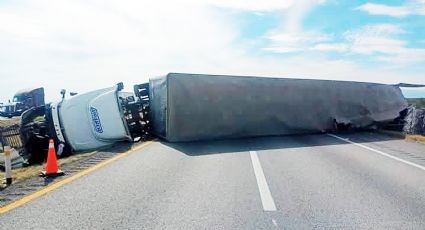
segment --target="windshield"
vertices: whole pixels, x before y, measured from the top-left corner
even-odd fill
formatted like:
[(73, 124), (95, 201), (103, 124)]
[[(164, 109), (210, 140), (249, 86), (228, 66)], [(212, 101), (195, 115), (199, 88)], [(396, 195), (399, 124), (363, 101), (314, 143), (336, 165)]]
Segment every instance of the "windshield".
[(12, 101), (15, 102), (22, 102), (24, 99), (24, 97), (22, 96), (15, 96)]

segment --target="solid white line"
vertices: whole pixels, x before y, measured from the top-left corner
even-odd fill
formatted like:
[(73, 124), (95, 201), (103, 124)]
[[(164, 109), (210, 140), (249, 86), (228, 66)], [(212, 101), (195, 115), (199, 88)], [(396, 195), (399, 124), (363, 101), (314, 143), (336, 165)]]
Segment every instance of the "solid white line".
[(278, 227), (278, 225), (275, 219), (272, 219), (272, 223), (277, 227)]
[(256, 151), (249, 151), (250, 154), (254, 171), (256, 178), (259, 191), (264, 211), (276, 211), (276, 207), (270, 191), (265, 177)]
[(355, 142), (349, 140), (345, 138), (343, 138), (333, 134), (327, 134), (327, 135), (338, 139), (355, 145), (369, 150), (375, 152), (379, 154), (387, 157), (398, 161), (406, 164), (417, 168), (425, 171), (425, 166), (424, 166), (411, 162), (405, 160), (391, 155), (386, 153), (372, 148)]

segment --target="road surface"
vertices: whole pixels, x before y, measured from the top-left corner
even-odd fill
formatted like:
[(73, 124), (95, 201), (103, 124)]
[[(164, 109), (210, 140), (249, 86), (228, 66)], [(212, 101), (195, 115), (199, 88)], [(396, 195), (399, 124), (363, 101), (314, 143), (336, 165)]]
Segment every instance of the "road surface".
[(172, 144), (155, 142), (88, 175), (0, 216), (0, 229), (324, 229), (425, 229), (425, 145), (409, 142), (371, 133), (358, 133), (335, 136), (325, 135), (312, 135), (254, 138), (235, 140)]

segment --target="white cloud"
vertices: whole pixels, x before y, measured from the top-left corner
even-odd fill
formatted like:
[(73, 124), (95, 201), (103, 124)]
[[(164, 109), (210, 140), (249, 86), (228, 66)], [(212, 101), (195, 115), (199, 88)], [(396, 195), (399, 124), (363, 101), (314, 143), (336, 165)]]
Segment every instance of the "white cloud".
[(400, 64), (416, 63), (425, 61), (425, 49), (417, 48), (409, 48), (407, 42), (401, 39), (397, 38), (397, 35), (405, 33), (400, 27), (390, 24), (377, 24), (373, 25), (368, 25), (359, 29), (349, 31), (345, 33), (345, 37), (349, 43), (350, 47), (350, 52), (355, 53), (370, 55), (376, 54), (379, 60)]
[(396, 54), (400, 52), (402, 48), (406, 45), (405, 41), (393, 38), (393, 34), (394, 35), (400, 34), (404, 32), (401, 28), (395, 25), (389, 24), (376, 24), (365, 26), (359, 29), (352, 30), (345, 33), (345, 37), (350, 43), (350, 51), (355, 53), (368, 54), (373, 54), (377, 52), (387, 54)]
[(357, 54), (367, 56), (379, 61), (405, 67), (407, 65), (425, 62), (425, 49), (421, 48), (410, 48), (405, 40), (400, 39), (399, 36), (406, 33), (400, 26), (392, 24), (371, 24), (357, 29), (353, 29), (348, 31), (343, 34), (343, 40), (336, 42), (334, 36), (317, 32), (304, 31), (297, 33), (289, 33), (273, 34), (266, 37), (271, 41), (271, 45), (263, 49), (275, 53), (297, 53), (312, 54), (312, 52), (318, 52), (322, 54), (326, 54), (330, 52), (334, 52), (346, 54)]
[(163, 1), (150, 2), (126, 1), (125, 4), (112, 1), (39, 1), (35, 2), (27, 1), (24, 6), (0, 10), (0, 26), (0, 78), (15, 86), (1, 93), (11, 95), (20, 88), (42, 85), (47, 86), (47, 98), (52, 98), (63, 87), (82, 91), (111, 85), (119, 81), (134, 83), (146, 81), (147, 77), (172, 71), (190, 70), (194, 66), (199, 68), (207, 63), (213, 65), (222, 61), (232, 61), (243, 52), (230, 46), (237, 36), (237, 31), (233, 23), (222, 16), (218, 17), (217, 12), (202, 5)]
[(309, 6), (313, 7), (317, 4), (322, 4), (328, 0), (304, 0), (300, 1), (294, 0), (186, 0), (186, 2), (196, 3), (201, 4), (206, 4), (224, 8), (228, 8), (232, 9), (250, 11), (272, 11), (285, 10), (291, 8), (291, 11), (296, 11), (303, 10), (296, 6), (304, 5), (304, 7)]
[(288, 8), (284, 13), (282, 25), (273, 31), (269, 32), (266, 38), (270, 41), (270, 45), (263, 50), (265, 50), (277, 53), (290, 53), (304, 51), (316, 44), (333, 40), (331, 35), (321, 33), (317, 31), (308, 31), (304, 30), (302, 24), (305, 17), (313, 8), (325, 2), (326, 1), (310, 0), (305, 1), (298, 1)]
[(288, 33), (274, 34), (267, 37), (272, 43), (269, 47), (263, 49), (266, 50), (278, 53), (288, 53), (304, 51), (313, 45), (323, 42), (330, 41), (332, 40), (331, 36), (323, 34), (311, 32), (301, 32), (297, 33)]
[(425, 1), (421, 0), (417, 0), (413, 1), (410, 1), (406, 4), (398, 6), (392, 6), (384, 4), (370, 3), (366, 3), (356, 8), (357, 10), (361, 10), (366, 12), (372, 15), (383, 15), (395, 17), (404, 17), (410, 15), (425, 15)]
[(317, 44), (312, 47), (311, 50), (316, 51), (322, 51), (327, 52), (331, 51), (338, 52), (346, 52), (349, 50), (349, 46), (348, 44), (340, 43), (319, 43), (321, 44)]
[(258, 11), (273, 11), (286, 9), (293, 5), (296, 0), (260, 0), (262, 1), (254, 0), (230, 0), (232, 1), (226, 0), (193, 0), (192, 3), (202, 3), (211, 5), (219, 7), (228, 8), (239, 10)]
[(362, 5), (355, 9), (365, 11), (372, 15), (386, 15), (396, 17), (403, 17), (408, 15), (411, 14), (411, 10), (408, 7), (404, 6), (390, 6), (382, 4), (368, 3)]
[[(300, 49), (313, 46), (317, 49), (331, 49), (332, 36), (315, 31), (304, 31), (301, 23), (304, 16), (311, 8), (310, 3), (318, 4), (322, 1), (308, 1), (302, 4), (284, 0), (281, 5), (275, 1), (268, 3), (260, 1), (245, 5), (240, 1), (231, 3), (225, 2), (178, 0), (172, 2), (163, 0), (151, 1), (124, 0), (119, 2), (108, 0), (73, 0), (53, 1), (43, 0), (35, 1), (25, 0), (12, 4), (3, 4), (0, 8), (0, 79), (3, 86), (0, 92), (0, 101), (4, 101), (20, 88), (45, 86), (47, 100), (58, 100), (60, 88), (81, 92), (109, 86), (122, 80), (130, 91), (132, 84), (146, 82), (148, 78), (172, 72), (197, 72), (201, 73), (296, 77), (385, 82), (393, 83), (401, 80), (416, 82), (422, 78), (418, 72), (406, 76), (403, 69), (393, 70), (376, 68), (372, 69), (362, 67), (354, 62), (345, 60), (329, 60), (324, 57), (315, 57), (307, 55), (297, 55), (283, 58), (279, 57), (259, 56), (250, 52), (250, 48), (240, 44), (238, 23), (215, 7), (226, 7), (231, 9), (259, 11), (282, 10), (283, 21), (281, 26), (267, 35), (275, 48)], [(342, 50), (341, 46), (333, 49)]]

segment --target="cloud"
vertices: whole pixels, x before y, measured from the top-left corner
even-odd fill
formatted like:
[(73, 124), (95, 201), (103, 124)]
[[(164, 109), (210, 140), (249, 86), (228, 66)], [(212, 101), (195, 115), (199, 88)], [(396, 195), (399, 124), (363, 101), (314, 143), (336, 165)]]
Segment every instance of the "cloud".
[(287, 32), (285, 33), (272, 34), (266, 37), (271, 41), (271, 45), (263, 49), (265, 50), (277, 53), (286, 53), (299, 52), (306, 51), (310, 47), (317, 44), (328, 41), (332, 41), (332, 36), (315, 32), (291, 32), (289, 33)]
[(206, 65), (219, 65), (223, 61), (231, 62), (244, 51), (231, 46), (238, 35), (234, 24), (215, 10), (204, 5), (163, 1), (128, 1), (121, 3), (110, 1), (63, 1), (59, 2), (43, 1), (25, 1), (23, 6), (11, 6), (7, 8), (0, 8), (0, 74), (2, 81), (6, 81), (14, 86), (1, 93), (11, 96), (18, 88), (33, 87), (41, 85), (46, 86), (47, 98), (55, 98), (61, 88), (83, 91), (112, 85), (122, 80), (128, 84), (144, 82), (150, 77), (172, 71), (189, 71), (196, 66), (199, 70)]
[(394, 17), (403, 17), (411, 14), (412, 13), (410, 9), (408, 7), (404, 6), (390, 6), (382, 4), (368, 3), (366, 3), (356, 8), (356, 9), (361, 10), (367, 12), (372, 15), (386, 15)]
[(273, 43), (264, 49), (265, 50), (277, 53), (303, 53), (308, 54), (314, 52), (319, 52), (323, 54), (331, 52), (346, 54), (356, 54), (371, 57), (378, 61), (401, 65), (405, 65), (424, 62), (425, 60), (425, 49), (419, 48), (410, 48), (408, 42), (398, 37), (406, 33), (400, 26), (392, 24), (371, 24), (359, 28), (350, 30), (345, 32), (342, 37), (343, 41), (336, 41), (335, 36), (316, 32), (288, 33), (276, 34), (268, 37)]
[(316, 44), (332, 40), (332, 36), (317, 31), (307, 30), (304, 29), (302, 24), (305, 17), (310, 11), (319, 5), (325, 3), (325, 1), (313, 0), (307, 0), (305, 1), (298, 1), (292, 5), (284, 12), (283, 21), (281, 26), (273, 31), (271, 31), (264, 37), (271, 43), (263, 50), (279, 53), (288, 53), (301, 52)]
[(406, 4), (398, 6), (392, 6), (384, 4), (368, 3), (361, 5), (354, 9), (364, 11), (372, 15), (383, 15), (395, 17), (403, 17), (411, 15), (425, 15), (425, 1), (421, 0), (417, 0), (415, 1), (411, 1)]
[[(407, 75), (403, 69), (367, 68), (349, 60), (331, 60), (323, 56), (319, 57), (294, 53), (289, 57), (284, 57), (252, 52), (252, 47), (242, 42), (238, 21), (231, 15), (223, 13), (223, 9), (251, 11), (267, 11), (280, 10), (283, 18), (281, 26), (270, 31), (262, 39), (266, 38), (270, 42), (269, 51), (280, 52), (291, 49), (300, 51), (306, 47), (317, 52), (321, 50), (333, 50), (341, 52), (346, 49), (343, 44), (333, 43), (334, 36), (315, 31), (305, 30), (302, 25), (302, 20), (315, 5), (323, 3), (323, 1), (308, 1), (303, 3), (288, 1), (253, 1), (246, 5), (239, 1), (222, 1), (202, 0), (148, 1), (124, 0), (119, 2), (110, 0), (70, 0), (56, 1), (42, 0), (36, 1), (25, 0), (14, 3), (1, 4), (0, 9), (0, 80), (8, 87), (3, 87), (0, 93), (0, 101), (5, 101), (21, 88), (45, 86), (47, 101), (58, 100), (60, 89), (65, 88), (71, 91), (81, 92), (110, 86), (122, 80), (130, 91), (132, 84), (147, 82), (148, 78), (172, 72), (182, 72), (289, 77), (387, 82), (392, 83), (402, 80), (415, 82), (422, 78), (420, 71)], [(404, 55), (415, 55), (406, 51)], [(387, 31), (392, 29), (381, 29)]]
[(312, 47), (311, 50), (315, 51), (334, 52), (346, 52), (349, 50), (349, 46), (348, 44), (340, 43), (319, 43), (321, 44), (317, 44)]
[(371, 25), (368, 25), (361, 28), (348, 31), (344, 35), (346, 39), (350, 44), (350, 51), (355, 53), (366, 54), (382, 53), (385, 54), (396, 54), (400, 52), (406, 45), (405, 41), (393, 38), (393, 35), (404, 33), (404, 31), (398, 26), (390, 24), (375, 24)]
[(400, 26), (389, 24), (376, 24), (372, 25), (368, 25), (361, 28), (349, 31), (345, 33), (345, 37), (350, 46), (349, 52), (368, 55), (377, 55), (377, 59), (383, 61), (400, 64), (416, 63), (425, 61), (425, 49), (419, 48), (409, 48), (407, 42), (404, 40), (397, 38), (397, 36), (406, 32), (399, 27)]
[(192, 3), (201, 3), (223, 8), (227, 8), (239, 10), (250, 11), (263, 11), (261, 12), (269, 11), (273, 11), (282, 10), (286, 9), (290, 7), (294, 4), (295, 0), (264, 0), (260, 1), (256, 0), (231, 0), (233, 1), (225, 0), (193, 0)]

